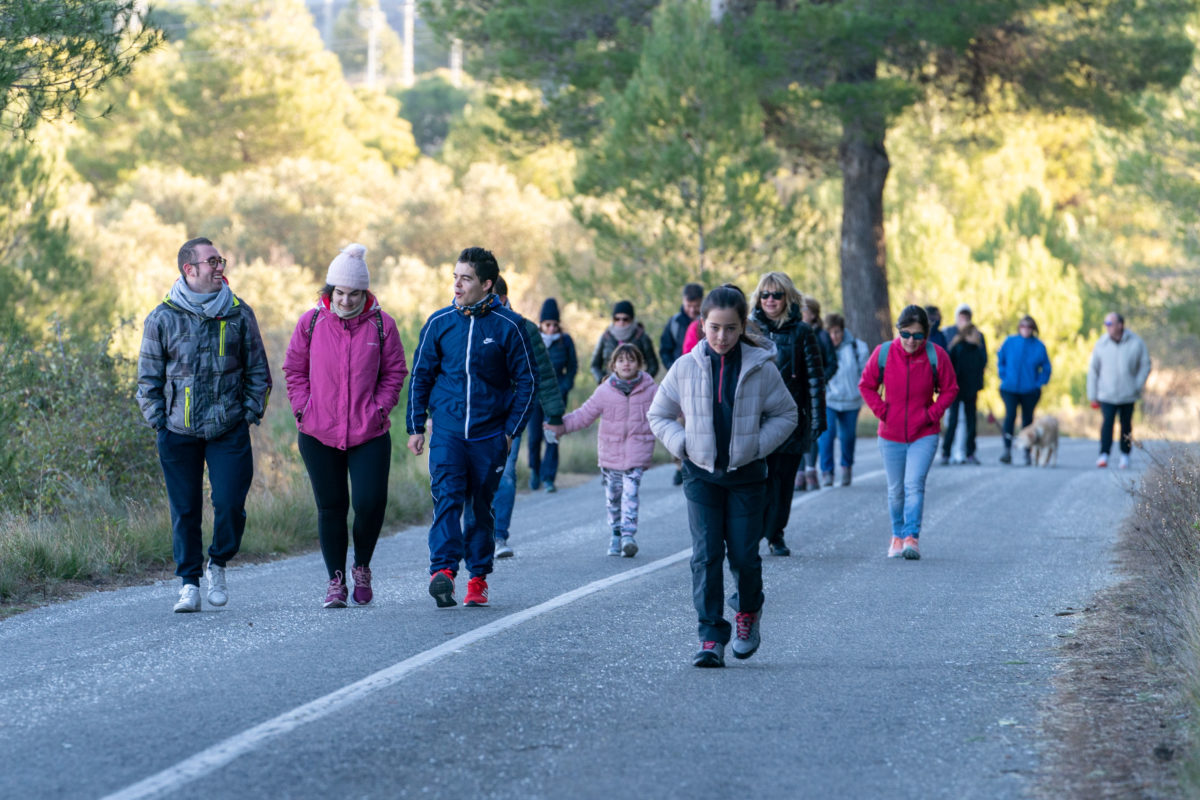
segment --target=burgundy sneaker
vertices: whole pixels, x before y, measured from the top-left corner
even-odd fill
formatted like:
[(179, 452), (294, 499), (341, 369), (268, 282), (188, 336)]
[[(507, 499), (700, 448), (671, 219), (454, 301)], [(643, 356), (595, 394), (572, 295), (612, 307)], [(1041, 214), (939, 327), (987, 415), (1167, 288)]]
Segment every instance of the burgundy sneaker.
[(356, 605), (365, 605), (371, 602), (373, 595), (371, 584), (372, 578), (372, 574), (369, 566), (352, 566), (352, 575), (354, 583), (354, 587), (352, 595), (353, 601)]
[(345, 608), (347, 604), (347, 588), (344, 581), (344, 577), (342, 572), (338, 570), (328, 584), (327, 593), (323, 605), (324, 608)]
[(442, 569), (432, 574), (428, 589), (429, 593), (435, 600), (439, 608), (453, 607), (457, 604), (454, 598), (454, 573), (449, 569)]
[(481, 577), (473, 577), (469, 579), (467, 593), (464, 600), (464, 606), (481, 607), (488, 605), (488, 586), (485, 578)]

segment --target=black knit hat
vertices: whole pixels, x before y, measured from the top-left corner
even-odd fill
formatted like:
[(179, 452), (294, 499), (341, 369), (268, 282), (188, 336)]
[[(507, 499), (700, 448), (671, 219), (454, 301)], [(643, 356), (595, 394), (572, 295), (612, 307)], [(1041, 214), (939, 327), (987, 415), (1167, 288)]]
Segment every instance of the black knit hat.
[(551, 297), (546, 299), (542, 305), (539, 318), (539, 322), (552, 321), (560, 321), (559, 309), (555, 298)]
[(618, 302), (614, 305), (612, 315), (624, 314), (628, 315), (631, 319), (635, 317), (634, 308), (633, 304), (627, 300), (623, 300)]

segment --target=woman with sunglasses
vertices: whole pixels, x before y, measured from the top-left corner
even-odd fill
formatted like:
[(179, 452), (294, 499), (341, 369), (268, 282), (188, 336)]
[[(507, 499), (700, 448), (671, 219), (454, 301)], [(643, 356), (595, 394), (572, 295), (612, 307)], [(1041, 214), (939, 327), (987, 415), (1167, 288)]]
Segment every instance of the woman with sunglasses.
[(877, 347), (870, 358), (859, 382), (860, 394), (879, 420), (878, 442), (888, 481), (888, 501), (891, 520), (891, 536), (887, 558), (920, 559), (919, 540), (923, 511), (926, 478), (936, 453), (941, 418), (958, 396), (957, 379), (949, 356), (944, 349), (927, 341), (930, 327), (925, 309), (911, 304), (902, 311), (897, 322), (898, 337)]
[[(1001, 394), (1005, 407), (1005, 417), (1003, 425), (1004, 451), (999, 460), (1003, 463), (1012, 463), (1011, 452), (1017, 409), (1020, 408), (1022, 429), (1032, 424), (1035, 407), (1040, 398), (1042, 388), (1049, 381), (1051, 374), (1051, 364), (1045, 347), (1038, 337), (1038, 326), (1031, 316), (1025, 315), (1018, 324), (1018, 334), (1009, 336), (1002, 344), (997, 357)], [(1024, 459), (1026, 466), (1031, 463), (1030, 450), (1025, 450)]]
[(818, 342), (813, 329), (802, 320), (802, 297), (788, 276), (781, 272), (770, 272), (763, 275), (753, 296), (751, 318), (776, 347), (775, 361), (785, 385), (797, 406), (799, 417), (798, 425), (788, 439), (766, 458), (768, 470), (764, 533), (772, 556), (790, 556), (790, 551), (783, 536), (789, 521), (794, 481), (805, 456), (822, 432), (826, 418), (823, 371)]

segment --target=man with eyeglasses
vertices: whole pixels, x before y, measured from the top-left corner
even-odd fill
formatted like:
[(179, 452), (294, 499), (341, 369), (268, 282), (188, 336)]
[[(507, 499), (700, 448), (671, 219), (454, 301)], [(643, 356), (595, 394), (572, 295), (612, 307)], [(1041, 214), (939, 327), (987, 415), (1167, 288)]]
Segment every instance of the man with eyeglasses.
[(1105, 319), (1106, 335), (1102, 336), (1093, 349), (1087, 377), (1087, 395), (1092, 407), (1102, 410), (1102, 422), (1100, 436), (1100, 453), (1096, 467), (1107, 468), (1112, 445), (1114, 421), (1120, 417), (1120, 452), (1119, 469), (1129, 468), (1132, 445), (1132, 418), (1135, 403), (1140, 399), (1152, 365), (1146, 345), (1138, 335), (1126, 329), (1123, 315), (1112, 311)]
[[(273, 381), (254, 311), (231, 292), (225, 276), (226, 261), (207, 238), (194, 238), (184, 244), (178, 254), (179, 276), (162, 302), (146, 317), (138, 364), (137, 401), (144, 417), (157, 434), (157, 446), (171, 510), (174, 557), (182, 584), (174, 612), (197, 612), (201, 607), (199, 584), (202, 571), (208, 583), (208, 602), (222, 607), (229, 600), (224, 569), (240, 548), (246, 520), (245, 503), (253, 475), (253, 457), (248, 426), (262, 421)], [(205, 569), (202, 533), (204, 467), (207, 463), (214, 515), (212, 540)]]
[(612, 323), (602, 334), (595, 348), (591, 362), (591, 372), (598, 385), (606, 378), (607, 366), (613, 353), (620, 344), (627, 343), (633, 344), (642, 352), (645, 359), (645, 371), (652, 376), (656, 376), (659, 369), (659, 363), (654, 346), (642, 323), (636, 321), (633, 303), (627, 300), (622, 300), (613, 305)]

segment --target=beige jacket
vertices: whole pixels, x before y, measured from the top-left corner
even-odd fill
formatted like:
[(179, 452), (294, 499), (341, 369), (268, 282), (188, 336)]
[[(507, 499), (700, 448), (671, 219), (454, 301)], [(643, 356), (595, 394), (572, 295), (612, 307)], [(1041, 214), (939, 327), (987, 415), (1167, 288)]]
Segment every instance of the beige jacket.
[(1089, 401), (1113, 404), (1124, 404), (1137, 402), (1140, 398), (1151, 369), (1151, 360), (1146, 346), (1140, 337), (1126, 329), (1120, 342), (1116, 342), (1107, 334), (1102, 335), (1092, 352), (1087, 379), (1087, 394)]
[[(713, 421), (713, 383), (707, 344), (702, 342), (674, 363), (659, 388), (648, 414), (651, 430), (673, 456), (688, 460), (709, 472), (716, 471), (716, 440)], [(741, 343), (742, 362), (735, 393), (729, 465), (729, 472), (768, 455), (786, 441), (799, 421), (797, 409), (775, 365), (774, 346), (756, 347)], [(686, 427), (678, 420), (681, 415), (686, 419)]]

